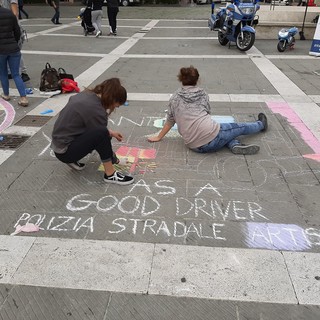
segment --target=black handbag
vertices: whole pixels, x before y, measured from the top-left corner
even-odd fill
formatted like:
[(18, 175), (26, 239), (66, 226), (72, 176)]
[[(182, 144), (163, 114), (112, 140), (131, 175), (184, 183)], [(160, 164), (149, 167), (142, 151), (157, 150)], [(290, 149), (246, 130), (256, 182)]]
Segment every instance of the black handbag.
[(72, 74), (70, 74), (66, 73), (65, 69), (60, 67), (59, 69), (58, 67), (58, 72), (60, 80), (61, 79), (65, 79), (65, 78), (69, 79), (74, 80), (74, 78)]

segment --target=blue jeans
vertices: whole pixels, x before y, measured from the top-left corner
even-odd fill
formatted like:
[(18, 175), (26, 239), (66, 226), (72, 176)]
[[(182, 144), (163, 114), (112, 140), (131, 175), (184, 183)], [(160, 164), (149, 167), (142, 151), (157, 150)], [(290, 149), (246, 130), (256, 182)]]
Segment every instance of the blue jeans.
[(26, 96), (25, 87), (24, 83), (19, 73), (19, 69), (21, 57), (21, 52), (19, 51), (17, 52), (5, 55), (1, 54), (0, 55), (0, 78), (3, 91), (4, 95), (9, 95), (9, 87), (8, 74), (7, 65), (8, 63), (11, 73), (12, 77), (19, 92), (20, 96)]
[(205, 153), (217, 151), (225, 146), (231, 149), (236, 145), (240, 145), (240, 141), (235, 139), (237, 137), (241, 135), (247, 135), (259, 132), (264, 129), (263, 123), (260, 120), (255, 122), (241, 123), (224, 123), (220, 124), (220, 130), (216, 138), (215, 138), (209, 143), (198, 148), (192, 149), (195, 151), (201, 153)]

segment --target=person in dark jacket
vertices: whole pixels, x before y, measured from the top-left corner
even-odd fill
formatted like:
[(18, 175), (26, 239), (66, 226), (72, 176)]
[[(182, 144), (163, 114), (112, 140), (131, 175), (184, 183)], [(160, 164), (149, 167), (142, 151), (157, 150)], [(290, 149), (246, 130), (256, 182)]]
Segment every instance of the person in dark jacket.
[(28, 20), (29, 16), (27, 12), (23, 9), (24, 5), (24, 4), (23, 0), (18, 0), (19, 14), (19, 19), (22, 19), (22, 14), (20, 13), (23, 13)]
[(46, 3), (53, 7), (55, 11), (55, 13), (51, 20), (52, 23), (55, 24), (61, 24), (59, 20), (60, 18), (60, 0), (46, 0)]
[[(19, 15), (18, 0), (0, 0), (0, 6), (3, 6), (1, 7), (6, 8), (12, 11), (17, 18), (18, 18)], [(27, 70), (26, 66), (24, 62), (23, 56), (21, 56), (20, 65), (19, 71), (22, 79), (25, 82), (29, 81), (30, 79), (29, 75), (27, 74)], [(20, 41), (19, 44), (20, 51), (22, 48), (23, 41)], [(8, 68), (8, 75), (9, 79), (12, 79), (12, 77), (10, 73), (10, 71)]]
[(108, 36), (112, 36), (110, 35), (116, 36), (117, 34), (117, 20), (116, 20), (118, 12), (119, 12), (119, 1), (117, 0), (107, 0), (107, 13), (109, 22), (110, 30)]
[(52, 142), (51, 147), (55, 153), (57, 159), (66, 164), (73, 169), (79, 171), (84, 169), (85, 164), (78, 161), (94, 150), (98, 152), (105, 171), (104, 177), (104, 181), (108, 183), (113, 183), (121, 185), (127, 185), (133, 183), (134, 179), (115, 170), (113, 164), (119, 163), (120, 161), (112, 150), (111, 139), (113, 137), (119, 141), (123, 140), (122, 134), (107, 128), (108, 122), (108, 116), (117, 108), (125, 103), (127, 98), (127, 94), (126, 90), (121, 84), (119, 78), (111, 78), (97, 85), (92, 89), (88, 89), (71, 97), (66, 105), (60, 113), (52, 131)]
[(28, 101), (26, 97), (25, 86), (20, 76), (19, 71), (19, 67), (21, 58), (21, 54), (18, 43), (20, 39), (21, 35), (20, 26), (19, 28), (17, 17), (8, 9), (0, 7), (0, 78), (3, 91), (2, 98), (7, 101), (10, 101), (9, 90), (8, 71), (7, 66), (8, 64), (10, 69), (12, 77), (15, 83), (20, 95), (20, 99), (18, 104), (22, 106), (28, 106)]
[(92, 24), (95, 29), (96, 38), (97, 36), (98, 38), (101, 34), (102, 35), (102, 13), (103, 0), (88, 0), (87, 8), (88, 7), (92, 9), (91, 14), (91, 16)]

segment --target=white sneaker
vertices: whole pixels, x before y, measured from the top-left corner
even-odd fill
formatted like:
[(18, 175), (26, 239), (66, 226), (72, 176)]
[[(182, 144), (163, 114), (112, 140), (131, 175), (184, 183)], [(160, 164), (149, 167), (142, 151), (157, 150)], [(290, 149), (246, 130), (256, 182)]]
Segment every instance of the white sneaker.
[(95, 37), (98, 38), (102, 33), (100, 30), (96, 33)]
[(258, 145), (253, 145), (255, 144), (248, 145), (238, 144), (231, 148), (232, 153), (237, 154), (247, 155), (251, 155), (255, 154), (259, 152), (260, 148)]

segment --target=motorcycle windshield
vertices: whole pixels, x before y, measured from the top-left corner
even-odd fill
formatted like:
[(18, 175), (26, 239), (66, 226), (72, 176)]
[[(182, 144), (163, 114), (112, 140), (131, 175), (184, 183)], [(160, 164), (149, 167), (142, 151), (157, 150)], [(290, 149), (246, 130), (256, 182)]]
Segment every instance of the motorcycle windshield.
[(248, 0), (242, 0), (238, 2), (238, 7), (242, 14), (244, 19), (251, 19), (252, 17), (255, 13), (255, 6), (253, 2), (254, 1)]

